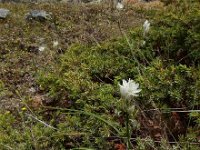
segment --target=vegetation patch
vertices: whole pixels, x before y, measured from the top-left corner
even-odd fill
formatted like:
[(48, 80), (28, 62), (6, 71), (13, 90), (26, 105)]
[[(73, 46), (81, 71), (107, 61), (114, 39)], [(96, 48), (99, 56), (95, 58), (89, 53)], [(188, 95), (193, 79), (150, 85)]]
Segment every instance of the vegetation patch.
[[(14, 147), (18, 149), (137, 149), (199, 149), (199, 105), (200, 91), (199, 45), (199, 2), (185, 2), (170, 3), (166, 6), (162, 5), (163, 9), (136, 7), (134, 13), (141, 17), (138, 21), (125, 25), (124, 21), (132, 21), (136, 16), (131, 16), (132, 7), (124, 10), (111, 12), (106, 6), (91, 5), (81, 6), (66, 6), (43, 4), (33, 6), (44, 9), (48, 12), (53, 12), (53, 19), (41, 23), (37, 21), (27, 22), (21, 18), (22, 24), (27, 29), (11, 35), (10, 41), (2, 39), (1, 52), (1, 61), (0, 88), (0, 97), (7, 100), (16, 99), (18, 106), (3, 110), (0, 116), (0, 143), (6, 150)], [(17, 7), (7, 4), (3, 5), (9, 8), (17, 9), (22, 6), (25, 13), (31, 6), (22, 4)], [(9, 23), (9, 29), (13, 31), (10, 25), (14, 16), (10, 16), (9, 20), (5, 20), (0, 23), (2, 27)], [(8, 39), (8, 34), (4, 29), (5, 39)], [(18, 31), (19, 27), (14, 29)]]

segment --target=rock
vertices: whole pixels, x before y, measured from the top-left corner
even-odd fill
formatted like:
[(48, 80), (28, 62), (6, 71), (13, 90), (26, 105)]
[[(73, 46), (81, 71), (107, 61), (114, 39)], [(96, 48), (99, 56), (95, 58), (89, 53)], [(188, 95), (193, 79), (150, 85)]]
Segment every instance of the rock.
[(27, 47), (27, 50), (28, 52), (38, 54), (39, 52), (39, 47), (35, 45), (31, 45)]
[(45, 11), (41, 10), (34, 10), (30, 11), (30, 12), (26, 14), (26, 19), (29, 20), (35, 20), (40, 21), (51, 20), (52, 19), (50, 14)]
[(36, 91), (36, 88), (32, 87), (29, 89), (29, 92), (34, 93), (36, 93), (37, 89)]
[(6, 19), (6, 17), (10, 14), (10, 10), (2, 8), (0, 8), (0, 19)]

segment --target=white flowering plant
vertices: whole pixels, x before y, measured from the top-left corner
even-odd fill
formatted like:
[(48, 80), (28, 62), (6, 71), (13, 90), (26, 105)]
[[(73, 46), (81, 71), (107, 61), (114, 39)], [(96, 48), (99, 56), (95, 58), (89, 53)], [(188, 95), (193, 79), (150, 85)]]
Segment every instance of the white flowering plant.
[(121, 108), (123, 112), (124, 115), (125, 113), (126, 129), (126, 133), (127, 141), (126, 139), (127, 149), (131, 149), (132, 147), (132, 145), (130, 141), (132, 128), (131, 129), (131, 124), (132, 122), (136, 123), (134, 116), (135, 116), (137, 112), (135, 108), (134, 97), (137, 97), (138, 95), (141, 91), (141, 89), (139, 89), (139, 83), (137, 83), (129, 78), (128, 81), (124, 80), (123, 78), (122, 83), (123, 84), (119, 84), (120, 89), (120, 93), (122, 98)]
[(121, 81), (123, 82), (121, 86), (121, 84), (119, 84), (120, 88), (120, 92), (123, 98), (128, 99), (130, 99), (132, 97), (138, 96), (138, 93), (142, 90), (140, 89), (139, 88), (139, 84), (135, 82), (129, 78), (129, 79), (128, 81), (124, 80)]
[(147, 20), (146, 20), (143, 25), (143, 35), (146, 36), (146, 35), (149, 31), (150, 27), (150, 22)]

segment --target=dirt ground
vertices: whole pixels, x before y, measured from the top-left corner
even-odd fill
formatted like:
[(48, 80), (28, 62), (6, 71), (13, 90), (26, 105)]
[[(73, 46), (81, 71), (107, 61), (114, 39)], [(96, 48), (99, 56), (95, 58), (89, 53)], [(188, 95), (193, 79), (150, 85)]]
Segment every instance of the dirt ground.
[[(111, 39), (120, 37), (132, 28), (142, 24), (145, 18), (145, 17), (142, 13), (138, 13), (134, 8), (128, 6), (123, 10), (120, 11), (109, 7), (109, 5), (104, 5), (100, 4), (96, 5), (73, 5), (57, 3), (53, 4), (46, 3), (40, 4), (23, 4), (1, 3), (0, 8), (10, 9), (11, 13), (6, 19), (0, 19), (0, 80), (1, 84), (0, 89), (0, 108), (3, 112), (5, 110), (20, 109), (20, 105), (31, 99), (41, 99), (39, 88), (35, 81), (35, 77), (36, 77), (41, 68), (49, 67), (53, 63), (55, 63), (60, 54), (67, 51), (68, 47), (75, 43), (81, 43), (93, 45), (101, 44), (103, 42), (111, 40)], [(52, 19), (42, 22), (33, 20), (28, 22), (25, 17), (30, 10), (44, 10), (52, 15)], [(54, 48), (53, 44), (54, 40), (60, 44)], [(40, 47), (45, 47), (45, 51), (40, 51)]]

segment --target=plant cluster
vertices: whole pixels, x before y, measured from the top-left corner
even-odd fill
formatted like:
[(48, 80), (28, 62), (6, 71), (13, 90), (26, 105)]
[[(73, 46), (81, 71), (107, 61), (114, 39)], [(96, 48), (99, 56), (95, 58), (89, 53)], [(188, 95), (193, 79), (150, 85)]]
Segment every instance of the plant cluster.
[[(128, 149), (132, 148), (139, 149), (198, 149), (199, 145), (199, 131), (200, 121), (199, 111), (200, 101), (200, 70), (199, 66), (200, 28), (199, 24), (200, 18), (200, 3), (191, 1), (182, 3), (178, 2), (173, 5), (168, 5), (162, 10), (143, 12), (147, 14), (147, 20), (137, 28), (131, 30), (129, 34), (123, 34), (122, 38), (100, 43), (96, 45), (76, 44), (72, 45), (60, 55), (52, 65), (38, 71), (37, 76), (37, 82), (41, 93), (45, 94), (46, 99), (42, 101), (42, 106), (37, 109), (39, 117), (27, 116), (31, 111), (31, 104), (20, 115), (19, 120), (6, 111), (0, 118), (0, 130), (3, 134), (0, 138), (0, 143), (5, 147), (10, 145), (10, 143), (19, 143), (19, 147), (25, 149), (72, 149), (78, 147), (82, 149)], [(16, 121), (20, 124), (22, 133), (19, 134), (19, 130), (13, 127)], [(4, 85), (0, 84), (0, 90)], [(4, 125), (4, 121), (9, 124)], [(39, 142), (44, 140), (43, 144)], [(142, 90), (138, 89), (139, 85)]]

